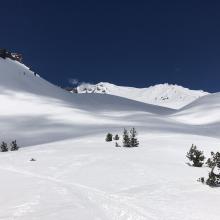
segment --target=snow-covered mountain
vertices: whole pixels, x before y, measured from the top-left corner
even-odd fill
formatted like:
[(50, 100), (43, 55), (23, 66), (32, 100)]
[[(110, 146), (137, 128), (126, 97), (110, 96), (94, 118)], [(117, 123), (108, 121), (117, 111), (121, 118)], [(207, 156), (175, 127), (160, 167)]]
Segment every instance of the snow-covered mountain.
[(104, 82), (102, 82), (94, 85), (87, 83), (82, 84), (72, 91), (80, 93), (94, 93), (109, 94), (122, 97), (146, 103), (167, 107), (175, 109), (178, 109), (192, 102), (198, 98), (208, 94), (208, 93), (201, 90), (192, 90), (185, 88), (181, 86), (169, 84), (165, 83), (166, 84), (160, 84), (146, 88), (139, 88), (120, 86)]
[[(28, 67), (15, 61), (0, 58), (0, 140), (9, 143), (15, 139), (22, 148), (15, 152), (0, 152), (0, 173), (1, 179), (0, 186), (0, 219), (9, 220), (13, 219), (20, 220), (48, 220), (61, 219), (70, 220), (74, 219), (81, 220), (155, 220), (169, 219), (176, 220), (182, 219), (193, 220), (219, 219), (220, 213), (220, 198), (218, 189), (212, 189), (196, 181), (201, 176), (207, 177), (209, 171), (207, 167), (195, 168), (186, 165), (186, 153), (193, 142), (198, 148), (204, 151), (206, 157), (210, 156), (210, 151), (219, 151), (220, 128), (220, 93), (205, 95), (179, 110), (148, 104), (125, 98), (106, 94), (72, 94), (48, 82), (31, 71)], [(129, 149), (115, 146), (115, 142), (105, 142), (105, 136), (108, 131), (121, 137), (117, 144), (122, 144), (122, 132), (124, 128), (129, 129), (134, 126), (138, 132), (140, 147)], [(35, 161), (29, 161), (33, 157)]]
[[(146, 114), (162, 115), (167, 114), (174, 111), (173, 110), (143, 103), (111, 95), (91, 94), (78, 94), (74, 95), (48, 82), (39, 76), (35, 76), (33, 72), (26, 66), (18, 62), (8, 59), (0, 59), (0, 103), (4, 103), (0, 109), (0, 116), (4, 116), (1, 123), (5, 123), (5, 126), (0, 126), (0, 133), (2, 138), (7, 140), (13, 137), (21, 140), (23, 144), (37, 144), (49, 141), (61, 140), (64, 138), (71, 137), (75, 134), (79, 135), (90, 133), (94, 129), (101, 128), (106, 129), (113, 126), (125, 126), (131, 123), (125, 118), (122, 124), (118, 122), (117, 116), (124, 112), (129, 115), (135, 112), (143, 112)], [(76, 126), (77, 129), (74, 133), (73, 131)], [(14, 120), (17, 122), (15, 126)]]

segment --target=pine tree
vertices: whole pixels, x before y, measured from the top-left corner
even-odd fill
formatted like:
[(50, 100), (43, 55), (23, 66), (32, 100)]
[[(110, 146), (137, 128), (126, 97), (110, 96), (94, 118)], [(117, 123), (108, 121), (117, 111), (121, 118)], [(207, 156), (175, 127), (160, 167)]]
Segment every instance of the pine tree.
[(215, 187), (220, 185), (220, 180), (219, 176), (218, 176), (211, 171), (210, 173), (209, 171), (209, 176), (207, 180), (206, 179), (206, 184), (212, 187)]
[(10, 145), (11, 147), (11, 151), (17, 151), (19, 149), (19, 145), (18, 147), (17, 143), (16, 140), (12, 141)]
[(193, 162), (192, 166), (193, 165), (195, 167), (202, 167), (203, 163), (203, 162), (205, 158), (202, 151), (198, 150), (196, 146), (194, 145), (192, 145), (189, 151), (186, 156), (189, 160)]
[(7, 143), (3, 142), (2, 143), (0, 147), (1, 148), (1, 152), (7, 152), (8, 150)]
[(216, 164), (220, 157), (220, 153), (219, 152), (213, 153), (215, 152), (211, 152), (211, 157), (209, 158), (208, 159), (206, 163), (208, 167), (213, 168)]
[(114, 137), (114, 140), (119, 140), (120, 139), (118, 134), (117, 133)]
[(130, 138), (127, 130), (125, 129), (124, 128), (123, 135), (123, 147), (131, 147), (130, 142)]
[(112, 139), (113, 135), (110, 133), (109, 132), (106, 136), (106, 140), (105, 138), (106, 142), (108, 142), (112, 141)]
[(205, 181), (205, 178), (203, 177), (200, 178), (196, 181), (203, 183), (204, 185)]
[(206, 162), (206, 165), (210, 168), (212, 168), (214, 165), (213, 158), (208, 158)]
[(133, 147), (138, 147), (139, 145), (139, 143), (137, 139), (137, 130), (136, 132), (135, 128), (132, 128), (130, 131), (130, 146)]
[(206, 180), (206, 184), (212, 187), (220, 186), (220, 172), (219, 167), (220, 169), (219, 164), (220, 166), (219, 162), (218, 165), (216, 164), (209, 173), (208, 179)]
[(115, 147), (121, 147), (116, 141), (115, 143)]
[(207, 180), (206, 179), (206, 184), (213, 187), (220, 186), (220, 154), (218, 151), (216, 154), (212, 152), (211, 151), (212, 158), (210, 160), (208, 165), (211, 166), (212, 166), (211, 172), (209, 172), (209, 176)]

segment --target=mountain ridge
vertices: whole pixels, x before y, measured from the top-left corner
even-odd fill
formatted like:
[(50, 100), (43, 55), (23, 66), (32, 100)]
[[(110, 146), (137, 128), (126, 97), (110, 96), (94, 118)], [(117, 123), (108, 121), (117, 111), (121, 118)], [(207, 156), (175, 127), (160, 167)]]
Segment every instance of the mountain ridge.
[(156, 85), (144, 88), (139, 88), (123, 86), (119, 86), (106, 82), (101, 82), (96, 84), (84, 83), (72, 89), (69, 88), (68, 91), (75, 93), (91, 93), (108, 94), (122, 97), (142, 102), (149, 104), (157, 105), (161, 106), (175, 109), (179, 109), (189, 104), (195, 100), (201, 97), (210, 94), (202, 90), (193, 90), (174, 84), (170, 84), (166, 83), (162, 84), (156, 84)]

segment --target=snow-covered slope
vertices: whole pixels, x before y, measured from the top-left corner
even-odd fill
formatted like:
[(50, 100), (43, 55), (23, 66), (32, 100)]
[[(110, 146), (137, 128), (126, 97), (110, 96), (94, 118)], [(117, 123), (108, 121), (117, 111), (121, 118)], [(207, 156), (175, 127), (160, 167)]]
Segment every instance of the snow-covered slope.
[[(170, 114), (173, 110), (143, 103), (110, 95), (90, 94), (72, 94), (48, 82), (41, 77), (37, 76), (25, 66), (9, 59), (4, 60), (0, 58), (0, 103), (3, 103), (0, 109), (1, 124), (0, 129), (1, 138), (7, 140), (11, 138), (16, 138), (21, 140), (22, 144), (26, 145), (31, 144), (44, 143), (48, 141), (60, 140), (93, 132), (97, 129), (106, 128), (110, 126), (116, 127), (131, 124), (126, 118), (125, 115), (135, 114), (139, 112), (152, 115), (163, 115)], [(122, 123), (117, 120), (120, 115), (122, 111), (125, 117)]]
[(174, 118), (182, 122), (189, 124), (198, 124), (203, 125), (212, 124), (216, 124), (220, 123), (220, 93), (214, 93), (216, 94), (211, 94), (200, 98), (196, 100), (190, 104), (186, 106), (172, 116)]
[(192, 90), (176, 85), (164, 84), (160, 84), (146, 88), (139, 88), (119, 86), (108, 83), (103, 82), (93, 85), (92, 84), (84, 83), (77, 87), (76, 91), (79, 93), (94, 93), (109, 94), (118, 96), (142, 102), (162, 106), (167, 107), (175, 109), (178, 109), (190, 103), (200, 97), (208, 94), (209, 93), (199, 90)]
[[(186, 165), (185, 155), (192, 143), (196, 144), (208, 157), (210, 152), (219, 150), (220, 126), (219, 118), (220, 106), (220, 94), (213, 94), (202, 97), (180, 110), (175, 110), (106, 94), (72, 94), (57, 87), (37, 76), (25, 66), (9, 59), (4, 60), (0, 58), (0, 141), (10, 142), (15, 139), (23, 148), (16, 152), (0, 152), (0, 219), (7, 220), (73, 220), (160, 220), (164, 219), (175, 220), (183, 219), (194, 220), (218, 219), (220, 215), (220, 193), (218, 189), (209, 188), (196, 181), (201, 176), (207, 176), (208, 168), (194, 168)], [(133, 149), (114, 147), (115, 142), (106, 143), (104, 139), (107, 132), (121, 135), (118, 143), (122, 145), (122, 129), (136, 127), (139, 134), (140, 147)], [(35, 162), (30, 162), (30, 158), (36, 158)]]

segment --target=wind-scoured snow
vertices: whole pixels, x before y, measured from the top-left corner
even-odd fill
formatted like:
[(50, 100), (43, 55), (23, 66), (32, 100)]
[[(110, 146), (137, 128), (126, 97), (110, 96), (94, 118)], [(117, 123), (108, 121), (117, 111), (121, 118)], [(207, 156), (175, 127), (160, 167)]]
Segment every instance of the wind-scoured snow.
[(88, 83), (84, 83), (77, 87), (77, 93), (94, 93), (109, 94), (127, 98), (130, 99), (135, 100), (146, 103), (167, 107), (175, 109), (178, 109), (192, 102), (198, 98), (208, 94), (208, 93), (201, 90), (192, 90), (185, 88), (181, 86), (169, 84), (165, 83), (166, 84), (160, 84), (146, 88), (139, 88), (120, 86), (108, 83), (102, 82), (94, 85)]
[[(220, 108), (220, 97), (218, 93), (204, 96), (179, 110), (152, 105), (121, 97), (105, 94), (72, 94), (48, 82), (34, 73), (22, 64), (8, 59), (4, 60), (0, 58), (0, 141), (10, 142), (15, 139), (22, 148), (15, 152), (0, 152), (0, 219), (7, 220), (73, 220), (168, 220), (204, 220), (208, 219), (219, 220), (220, 191), (209, 187), (196, 181), (200, 177), (208, 175), (208, 167), (196, 168), (188, 166), (185, 156), (192, 143), (204, 151), (206, 157), (210, 156), (210, 151), (219, 151), (220, 126), (219, 116)], [(131, 149), (114, 147), (115, 142), (105, 143), (105, 136), (107, 132), (122, 134), (123, 128), (135, 127), (139, 134), (140, 147)], [(29, 161), (32, 157), (37, 161)], [(117, 143), (122, 144), (121, 138)]]

